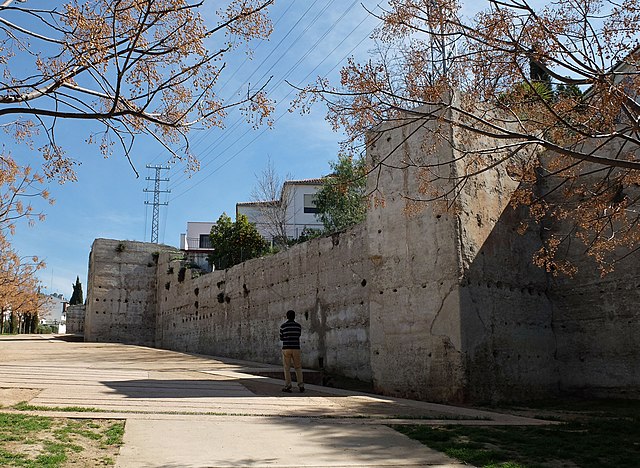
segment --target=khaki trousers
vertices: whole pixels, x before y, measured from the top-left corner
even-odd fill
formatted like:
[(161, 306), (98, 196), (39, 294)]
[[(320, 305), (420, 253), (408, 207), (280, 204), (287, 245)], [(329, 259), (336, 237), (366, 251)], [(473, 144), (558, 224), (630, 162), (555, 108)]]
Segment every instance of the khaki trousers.
[(299, 387), (304, 387), (302, 370), (301, 361), (301, 353), (300, 349), (283, 349), (282, 352), (283, 363), (285, 380), (285, 387), (291, 387), (292, 384), (290, 370), (292, 364), (295, 370), (297, 383)]

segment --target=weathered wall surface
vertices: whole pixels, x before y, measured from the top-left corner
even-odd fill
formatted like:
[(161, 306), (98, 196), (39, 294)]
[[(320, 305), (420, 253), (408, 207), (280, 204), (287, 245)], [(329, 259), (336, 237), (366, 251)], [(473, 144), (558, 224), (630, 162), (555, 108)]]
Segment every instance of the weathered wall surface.
[(553, 281), (552, 291), (554, 327), (558, 339), (557, 356), (560, 368), (559, 385), (563, 392), (597, 396), (640, 397), (640, 348), (638, 339), (640, 331), (640, 266), (637, 259), (626, 264), (623, 269), (619, 264), (616, 271), (604, 278), (599, 278), (593, 264), (582, 264), (575, 279), (558, 278)]
[[(377, 190), (384, 203), (371, 206), (367, 216), (369, 255), (372, 264), (370, 301), (371, 319), (371, 362), (375, 389), (388, 394), (435, 401), (461, 401), (464, 395), (465, 382), (464, 361), (461, 346), (460, 313), (458, 284), (459, 272), (454, 217), (438, 214), (429, 209), (424, 209), (412, 214), (407, 212), (411, 204), (406, 197), (421, 197), (417, 189), (418, 171), (407, 162), (420, 163), (424, 133), (418, 122), (376, 128), (371, 134), (367, 157), (374, 164), (383, 159), (396, 169), (381, 171), (368, 179), (368, 191)], [(441, 146), (437, 151), (437, 158), (450, 161), (451, 150)]]
[[(190, 270), (182, 270), (178, 253), (162, 254), (155, 264), (156, 245), (99, 239), (94, 243), (90, 263), (85, 334), (87, 340), (149, 344), (171, 349), (273, 363), (280, 363), (278, 328), (287, 309), (295, 309), (303, 326), (303, 365), (373, 382), (377, 390), (387, 394), (434, 401), (470, 402), (526, 399), (569, 391), (618, 396), (640, 396), (640, 347), (637, 340), (640, 330), (640, 263), (631, 258), (606, 279), (600, 279), (591, 262), (578, 255), (579, 273), (575, 280), (553, 279), (532, 264), (532, 256), (541, 246), (543, 231), (531, 230), (522, 236), (516, 232), (523, 213), (508, 207), (515, 186), (499, 166), (468, 182), (457, 195), (453, 212), (414, 208), (412, 197), (422, 198), (418, 165), (425, 162), (424, 129), (418, 122), (377, 128), (368, 145), (368, 158), (385, 164), (370, 177), (368, 188), (385, 201), (372, 205), (365, 224), (333, 237), (313, 240), (273, 256), (252, 260), (232, 268), (193, 278)], [(429, 148), (430, 163), (455, 161), (464, 145), (482, 145), (452, 131), (456, 151), (442, 142)], [(459, 176), (466, 168), (458, 164), (444, 164), (434, 169), (446, 178)]]
[[(496, 221), (494, 229), (474, 255), (467, 258), (460, 290), (462, 339), (465, 352), (467, 380), (466, 400), (488, 402), (492, 401), (525, 399), (553, 394), (558, 390), (558, 363), (556, 358), (557, 344), (552, 321), (553, 317), (546, 276), (544, 272), (532, 264), (532, 257), (537, 245), (535, 232), (522, 236), (512, 231), (518, 223), (518, 217), (511, 208), (507, 207)], [(461, 235), (462, 242), (468, 241), (466, 232)]]
[(445, 164), (460, 157), (458, 152), (487, 144), (481, 139), (453, 133), (455, 150), (444, 140), (424, 152), (425, 128), (423, 122), (409, 122), (405, 125), (394, 124), (375, 129), (368, 155), (372, 163), (381, 160), (395, 169), (384, 171), (369, 180), (369, 191), (377, 190), (385, 201), (368, 212), (369, 254), (372, 260), (371, 321), (372, 370), (376, 387), (384, 392), (436, 401), (488, 401), (550, 394), (556, 392), (558, 371), (554, 356), (555, 345), (545, 273), (531, 264), (532, 253), (540, 247), (540, 237), (534, 231), (522, 236), (516, 233), (519, 214), (508, 206), (516, 186), (501, 165), (470, 180), (454, 199), (455, 209), (447, 211), (429, 206), (416, 209), (412, 201), (430, 196), (430, 191), (420, 187), (420, 166), (430, 165), (428, 179), (439, 171), (441, 189), (448, 190), (447, 180), (457, 181), (466, 170), (461, 164)]
[(276, 255), (255, 259), (229, 269), (193, 278), (187, 270), (183, 281), (179, 281), (180, 263), (163, 256), (160, 261), (158, 286), (159, 308), (156, 341), (158, 347), (272, 363), (281, 363), (278, 331), (288, 309), (294, 309), (302, 326), (303, 365), (310, 368), (323, 367), (329, 371), (364, 380), (370, 380), (369, 347), (368, 262), (365, 256), (364, 227), (360, 226), (346, 232), (300, 244)]
[(157, 266), (158, 255), (161, 250), (173, 249), (166, 246), (139, 242), (102, 239), (95, 239), (90, 255), (84, 335), (86, 341), (100, 341), (127, 343), (151, 346), (155, 344)]
[[(616, 255), (621, 260), (616, 263), (612, 272), (602, 278), (593, 258), (585, 254), (589, 247), (575, 237), (559, 246), (559, 259), (568, 261), (578, 269), (573, 279), (563, 276), (550, 278), (550, 296), (552, 304), (553, 326), (558, 341), (556, 354), (559, 367), (559, 386), (563, 392), (599, 396), (640, 397), (640, 319), (640, 252), (628, 250), (616, 244), (621, 241), (620, 233), (610, 230), (621, 226), (616, 223), (604, 227), (603, 233), (611, 246), (617, 246)], [(565, 221), (546, 220), (545, 239), (553, 236), (557, 239), (562, 239), (573, 230), (573, 225)], [(597, 154), (615, 159), (625, 157), (625, 152), (638, 153), (638, 146), (626, 143), (622, 149), (610, 144)], [(541, 189), (547, 192), (557, 193), (557, 197), (565, 197), (561, 190), (551, 190), (563, 182), (561, 178), (546, 178)], [(640, 190), (636, 184), (628, 183), (622, 188), (622, 196), (633, 200), (640, 196)], [(600, 178), (603, 174), (599, 166), (584, 164), (581, 169), (584, 177)], [(614, 181), (618, 171), (614, 170), (606, 175)], [(635, 217), (633, 210), (627, 210), (628, 214)], [(603, 211), (616, 208), (604, 206)]]
[[(555, 357), (556, 338), (553, 332), (551, 302), (549, 298), (546, 272), (532, 264), (533, 255), (540, 247), (540, 233), (538, 229), (532, 229), (521, 235), (517, 231), (520, 221), (526, 218), (525, 208), (514, 209), (510, 204), (512, 195), (519, 185), (507, 174), (506, 164), (499, 164), (467, 181), (458, 195), (458, 231), (455, 237), (459, 241), (460, 281), (460, 321), (462, 348), (464, 352), (466, 378), (465, 401), (492, 401), (528, 398), (552, 394), (557, 391), (558, 367)], [(454, 133), (457, 148), (453, 153), (456, 162), (456, 174), (460, 176), (469, 172), (463, 150), (475, 154), (483, 148), (501, 146), (484, 137), (457, 130)], [(501, 160), (505, 155), (494, 151), (488, 158), (493, 162)], [(532, 155), (520, 154), (521, 159)]]
[(68, 305), (66, 311), (66, 333), (71, 334), (84, 334), (85, 305)]

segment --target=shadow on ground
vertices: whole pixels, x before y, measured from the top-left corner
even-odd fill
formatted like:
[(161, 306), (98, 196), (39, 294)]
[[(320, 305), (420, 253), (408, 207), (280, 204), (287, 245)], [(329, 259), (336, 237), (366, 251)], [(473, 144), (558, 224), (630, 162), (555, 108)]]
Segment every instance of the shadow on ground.
[[(101, 383), (129, 399), (139, 399), (143, 400), (158, 399), (249, 399), (256, 397), (256, 403), (249, 402), (243, 412), (260, 414), (270, 408), (268, 412), (277, 415), (295, 416), (309, 418), (341, 418), (345, 417), (364, 418), (410, 418), (439, 419), (475, 419), (462, 417), (452, 412), (438, 411), (418, 407), (396, 401), (392, 402), (386, 401), (383, 397), (375, 398), (364, 396), (332, 394), (330, 388), (325, 392), (317, 387), (309, 388), (302, 394), (294, 384), (293, 393), (283, 393), (281, 384), (261, 379), (212, 380), (170, 379), (139, 379), (122, 381), (102, 381)], [(270, 397), (282, 399), (281, 404), (266, 403), (259, 398)], [(227, 408), (231, 412), (238, 411), (232, 405)], [(313, 398), (319, 398), (315, 403)]]

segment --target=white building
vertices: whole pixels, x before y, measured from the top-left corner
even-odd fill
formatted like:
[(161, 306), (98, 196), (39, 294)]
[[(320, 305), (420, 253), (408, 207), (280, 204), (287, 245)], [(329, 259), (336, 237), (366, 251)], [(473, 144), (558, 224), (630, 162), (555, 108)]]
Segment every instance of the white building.
[[(305, 228), (314, 229), (322, 229), (322, 224), (316, 218), (317, 209), (315, 205), (315, 195), (322, 186), (323, 179), (287, 180), (283, 185), (281, 200), (254, 202), (236, 203), (236, 220), (239, 214), (245, 215), (251, 223), (255, 224), (260, 234), (268, 241), (272, 241), (275, 235), (274, 230), (265, 213), (270, 209), (285, 209), (284, 217), (287, 237), (294, 240), (299, 237)], [(211, 271), (211, 266), (208, 261), (208, 257), (214, 250), (211, 245), (210, 232), (216, 222), (187, 222), (187, 232), (180, 235), (180, 249), (186, 253), (188, 260), (206, 271)]]
[(202, 269), (209, 272), (211, 268), (207, 259), (208, 255), (214, 250), (211, 246), (210, 234), (212, 227), (216, 224), (213, 222), (187, 222), (187, 232), (182, 234), (180, 240), (180, 249), (186, 252), (188, 260), (196, 264)]
[(297, 239), (305, 228), (314, 229), (322, 229), (323, 225), (316, 218), (317, 209), (315, 205), (315, 195), (322, 186), (323, 179), (317, 178), (315, 179), (296, 180), (284, 181), (281, 200), (275, 200), (252, 202), (245, 202), (236, 204), (236, 219), (239, 214), (246, 215), (250, 222), (255, 224), (257, 229), (264, 238), (270, 241), (277, 235), (277, 230), (274, 226), (273, 217), (268, 214), (268, 210), (284, 210), (283, 216), (287, 237), (291, 239)]
[(47, 301), (39, 312), (41, 324), (53, 326), (57, 333), (66, 334), (66, 315), (65, 310), (68, 303), (67, 298), (66, 300), (62, 294), (55, 293), (47, 296)]

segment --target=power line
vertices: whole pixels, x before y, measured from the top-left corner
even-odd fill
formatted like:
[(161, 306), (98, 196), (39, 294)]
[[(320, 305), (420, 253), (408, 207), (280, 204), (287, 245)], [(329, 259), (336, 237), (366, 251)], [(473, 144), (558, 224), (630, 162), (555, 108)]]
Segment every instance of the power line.
[[(305, 11), (298, 19), (293, 26), (291, 26), (286, 34), (270, 52), (236, 90), (230, 96), (238, 95), (243, 88), (247, 85), (253, 77), (261, 68), (298, 25), (311, 9), (317, 4), (318, 0), (314, 0)], [(220, 87), (217, 93), (219, 96), (224, 89), (245, 64), (251, 60), (248, 54), (241, 64), (235, 68), (234, 72), (226, 78), (226, 80)], [(196, 146), (202, 142), (208, 135), (212, 133), (214, 129), (212, 128), (201, 133), (194, 141), (193, 145)], [(286, 14), (292, 7), (295, 3), (291, 2), (287, 8), (282, 13), (278, 19), (274, 24), (274, 28), (284, 18)], [(269, 41), (266, 39), (262, 39), (253, 50), (255, 54), (261, 45)], [(165, 152), (160, 152), (150, 161), (153, 162), (163, 155)], [(324, 7), (325, 10), (335, 0), (330, 0), (328, 4)], [(240, 117), (233, 126), (237, 126), (242, 120)], [(205, 149), (205, 151), (211, 147), (215, 143), (211, 143)], [(226, 129), (227, 133), (230, 129)]]
[[(231, 75), (227, 77), (225, 82), (220, 87), (217, 93), (219, 95), (228, 83), (251, 58), (248, 53), (243, 61), (234, 71)], [(211, 133), (214, 129), (209, 129), (201, 133), (193, 142), (194, 146), (199, 144), (203, 139)], [(283, 11), (279, 17), (273, 24), (273, 29), (277, 26), (294, 4), (292, 1), (287, 8)], [(261, 39), (253, 49), (254, 54), (265, 42), (268, 42), (268, 39)], [(161, 151), (149, 162), (152, 163), (154, 162), (166, 153), (165, 151)], [(145, 233), (146, 235), (146, 228)]]
[[(197, 182), (194, 183), (179, 194), (173, 197), (171, 201), (181, 197), (213, 175), (237, 156), (245, 149), (252, 144), (268, 130), (264, 129), (259, 133), (250, 141), (227, 159), (212, 171)], [(328, 73), (334, 70), (342, 60), (352, 53), (359, 45), (367, 39), (368, 35), (367, 35), (356, 44)], [(213, 159), (208, 162), (205, 166), (207, 166), (217, 159), (236, 143), (234, 142), (223, 150)], [(286, 110), (276, 118), (275, 123), (283, 117), (289, 113), (288, 110)], [(303, 79), (306, 79), (320, 66), (318, 65)], [(240, 138), (236, 139), (236, 141), (241, 139), (248, 134), (249, 130), (246, 130)], [(177, 183), (175, 187), (179, 186), (186, 182), (189, 179), (186, 179), (178, 183)], [(293, 93), (293, 89), (283, 98), (285, 99)], [(346, 38), (334, 49), (335, 51)]]
[[(254, 137), (254, 138), (228, 158), (221, 164), (198, 181), (193, 183), (187, 188), (177, 195), (171, 198), (174, 200), (181, 197), (202, 183), (229, 163), (233, 159), (252, 144), (269, 129), (264, 129)], [(365, 17), (324, 59), (302, 79), (303, 81), (313, 74), (346, 40), (366, 19)], [(249, 132), (247, 129), (239, 138), (236, 138), (234, 142), (218, 153), (214, 158), (209, 160), (203, 167), (207, 167), (226, 152), (238, 141), (243, 139)], [(370, 35), (364, 37), (331, 68), (327, 73), (328, 74), (337, 68), (341, 62), (363, 43)], [(174, 189), (187, 182), (190, 179), (183, 179), (174, 185)], [(286, 110), (276, 118), (274, 123), (278, 121), (290, 112)], [(230, 133), (227, 133), (208, 146), (210, 147), (219, 140), (227, 137)], [(288, 98), (292, 94), (294, 90), (292, 89), (284, 96), (283, 100)]]
[[(342, 20), (355, 5), (358, 1), (354, 1), (346, 9), (339, 18), (309, 49), (284, 75), (286, 76), (295, 70), (302, 62), (320, 43), (326, 36), (331, 31), (335, 28), (338, 22)], [(318, 63), (302, 80), (303, 81), (313, 74), (316, 70), (342, 46), (347, 39), (369, 18), (365, 17), (352, 29), (350, 33), (346, 34), (337, 46)], [(217, 146), (233, 134), (232, 130), (242, 122), (242, 118), (238, 118), (230, 128), (204, 148), (203, 155), (199, 157), (200, 161), (204, 161), (206, 152), (212, 147)], [(215, 157), (207, 161), (201, 168), (201, 170), (207, 167), (217, 160), (237, 142), (249, 134), (250, 130), (248, 129), (239, 137), (235, 137), (233, 143), (217, 153)], [(370, 33), (364, 37), (329, 70), (326, 75), (330, 73), (345, 59), (370, 36)], [(254, 137), (249, 144), (245, 146), (207, 175), (204, 179), (208, 178), (224, 166), (240, 152), (246, 148), (258, 138)], [(171, 185), (175, 188), (189, 182), (190, 178), (183, 174)], [(202, 179), (192, 185), (173, 199), (177, 198), (201, 183)], [(285, 81), (284, 77), (273, 83), (272, 92)], [(282, 98), (282, 101), (286, 100), (295, 90), (290, 89), (288, 93)], [(310, 28), (306, 27), (302, 32), (294, 41), (294, 43), (298, 41), (303, 34)], [(276, 122), (289, 112), (287, 110), (275, 119)], [(329, 2), (314, 19), (315, 20), (324, 11), (331, 2)], [(281, 56), (281, 59), (291, 48), (291, 44)], [(272, 66), (268, 71), (263, 74), (263, 78), (274, 67)], [(271, 53), (283, 42), (281, 40)], [(263, 135), (266, 130), (263, 130), (258, 136)], [(285, 37), (286, 37), (294, 30), (292, 28)], [(305, 15), (309, 10), (308, 8)]]
[[(260, 72), (274, 53), (279, 52), (279, 49), (318, 2), (320, 0), (314, 0), (280, 40), (269, 52), (265, 58), (254, 69), (244, 81), (230, 96), (238, 95), (243, 88), (249, 85), (254, 75)], [(255, 81), (261, 83), (266, 77), (266, 76), (274, 67), (292, 48), (316, 21), (328, 8), (335, 0), (330, 0), (309, 22), (302, 32), (294, 39), (289, 44), (287, 48), (284, 52), (279, 53), (280, 58), (264, 72), (261, 78)], [(232, 128), (225, 129), (225, 133), (207, 146), (203, 152), (215, 145), (220, 139), (225, 140), (231, 132), (231, 130), (242, 122), (242, 117), (239, 117), (232, 126)], [(182, 175), (178, 177), (179, 182), (184, 182), (187, 176)], [(291, 3), (278, 20), (279, 22), (292, 5)], [(208, 129), (205, 136), (211, 133), (214, 129)], [(231, 76), (223, 85), (222, 87), (226, 86), (230, 80)], [(241, 67), (247, 62), (247, 58), (240, 66)], [(238, 70), (236, 69), (232, 77)], [(271, 91), (275, 88), (271, 86)], [(197, 141), (202, 141), (203, 137)], [(283, 79), (278, 82), (282, 83)]]

